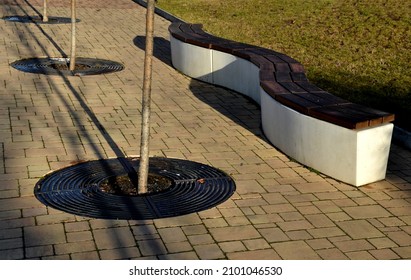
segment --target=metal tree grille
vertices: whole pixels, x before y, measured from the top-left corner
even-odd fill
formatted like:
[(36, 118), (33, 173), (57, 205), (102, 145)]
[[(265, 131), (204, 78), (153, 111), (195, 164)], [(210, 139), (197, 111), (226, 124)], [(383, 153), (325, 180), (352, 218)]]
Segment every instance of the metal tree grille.
[(132, 172), (138, 172), (139, 158), (115, 158), (85, 162), (56, 171), (45, 176), (35, 186), (34, 193), (38, 200), (48, 206), (76, 215), (96, 218), (134, 220), (153, 219), (178, 216), (201, 211), (214, 207), (228, 199), (235, 192), (235, 184), (231, 177), (222, 171), (207, 165), (185, 160), (165, 158), (150, 158), (150, 172), (167, 178), (172, 181), (172, 186), (160, 192), (143, 195), (132, 196), (111, 194), (102, 191), (100, 187), (101, 183), (114, 176), (123, 176)]
[(73, 71), (69, 71), (68, 66), (71, 60), (68, 58), (33, 58), (25, 59), (13, 62), (11, 66), (18, 70), (25, 72), (38, 74), (53, 75), (75, 75), (79, 76), (105, 74), (120, 71), (124, 69), (123, 65), (117, 62), (102, 59), (84, 58), (76, 58), (76, 69)]
[[(6, 16), (2, 18), (3, 20), (12, 22), (25, 23), (47, 24), (66, 24), (71, 23), (71, 18), (65, 17), (49, 17), (47, 22), (44, 22), (42, 18), (38, 16), (24, 16), (14, 15), (12, 16)], [(81, 20), (77, 19), (76, 21), (77, 23)]]

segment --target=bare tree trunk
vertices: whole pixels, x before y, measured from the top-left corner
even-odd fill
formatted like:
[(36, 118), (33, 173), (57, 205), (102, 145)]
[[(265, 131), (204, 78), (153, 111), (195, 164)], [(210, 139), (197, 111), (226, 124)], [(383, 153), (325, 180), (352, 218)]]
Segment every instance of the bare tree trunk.
[(71, 31), (72, 29), (71, 36), (71, 46), (70, 61), (70, 65), (69, 67), (70, 71), (74, 71), (75, 70), (76, 56), (76, 0), (71, 0)]
[(153, 36), (154, 30), (154, 20), (155, 0), (147, 0), (146, 23), (146, 40), (145, 51), (144, 70), (143, 85), (142, 112), (141, 135), (140, 158), (138, 192), (140, 194), (147, 193), (147, 186), (149, 167), (149, 147), (150, 127), (151, 93), (152, 71), (153, 46), (154, 44)]
[(43, 19), (42, 17), (43, 22), (48, 22), (48, 18), (47, 7), (47, 1), (49, 0), (44, 0), (43, 3)]

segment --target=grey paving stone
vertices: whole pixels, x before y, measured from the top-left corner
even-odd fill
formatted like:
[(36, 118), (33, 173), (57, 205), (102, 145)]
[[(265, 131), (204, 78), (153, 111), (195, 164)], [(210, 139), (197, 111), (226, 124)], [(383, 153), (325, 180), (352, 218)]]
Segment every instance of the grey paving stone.
[(66, 238), (64, 228), (62, 224), (55, 224), (51, 225), (47, 225), (31, 226), (24, 228), (24, 237), (25, 245), (29, 247), (35, 246), (48, 245), (58, 244), (66, 242)]

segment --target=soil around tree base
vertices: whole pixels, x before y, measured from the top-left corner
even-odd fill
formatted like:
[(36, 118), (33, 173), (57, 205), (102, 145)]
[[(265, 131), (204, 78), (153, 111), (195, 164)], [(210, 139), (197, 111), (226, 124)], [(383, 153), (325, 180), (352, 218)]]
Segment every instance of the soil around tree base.
[[(48, 65), (52, 68), (61, 71), (69, 71), (69, 64), (65, 63), (55, 63)], [(78, 71), (87, 70), (91, 68), (89, 65), (78, 63), (77, 64), (76, 62), (74, 71)]]
[(111, 177), (104, 180), (99, 186), (102, 192), (115, 195), (128, 196), (137, 196), (148, 195), (158, 193), (164, 191), (168, 189), (173, 185), (173, 181), (169, 178), (152, 173), (149, 173), (148, 178), (147, 193), (143, 194), (138, 194), (138, 178), (137, 174), (126, 174), (118, 176)]

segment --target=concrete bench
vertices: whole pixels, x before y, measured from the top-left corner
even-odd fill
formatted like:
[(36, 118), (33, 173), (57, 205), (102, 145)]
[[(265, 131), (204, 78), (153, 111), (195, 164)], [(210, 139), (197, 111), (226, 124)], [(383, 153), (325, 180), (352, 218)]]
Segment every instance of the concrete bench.
[(202, 25), (177, 22), (170, 25), (169, 29), (170, 35), (172, 62), (174, 67), (190, 77), (228, 88), (252, 98), (261, 108), (262, 128), (269, 141), (284, 153), (299, 162), (331, 177), (352, 185), (359, 186), (384, 179), (386, 172), (393, 128), (394, 115), (350, 102), (333, 95), (310, 83), (305, 74), (303, 66), (292, 58), (269, 49), (237, 42), (214, 36), (202, 30)]

